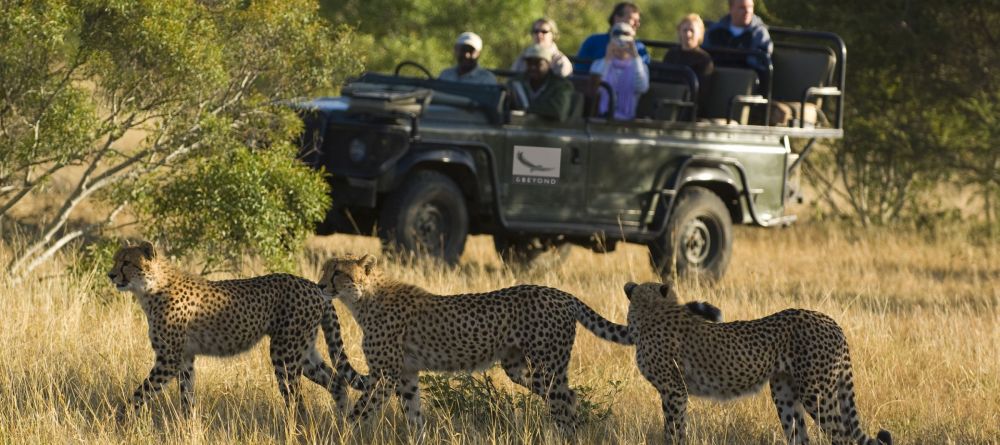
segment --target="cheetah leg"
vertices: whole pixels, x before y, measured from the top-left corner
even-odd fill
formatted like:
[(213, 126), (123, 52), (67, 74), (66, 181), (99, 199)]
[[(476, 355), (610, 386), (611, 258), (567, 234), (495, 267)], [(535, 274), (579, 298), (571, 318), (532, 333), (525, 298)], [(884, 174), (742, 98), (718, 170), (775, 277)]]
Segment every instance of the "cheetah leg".
[(421, 401), (419, 389), (418, 371), (404, 371), (396, 386), (396, 393), (400, 397), (407, 420), (411, 427), (418, 431), (424, 426), (424, 420), (421, 413)]
[(688, 393), (686, 385), (680, 372), (677, 367), (671, 367), (663, 371), (663, 379), (651, 380), (661, 396), (661, 405), (664, 415), (665, 444), (685, 444), (686, 436), (685, 428), (686, 420), (686, 409), (688, 401)]
[(808, 445), (808, 438), (804, 420), (805, 412), (801, 404), (797, 399), (791, 385), (786, 376), (775, 376), (770, 383), (771, 395), (777, 410), (779, 419), (785, 434), (786, 439), (789, 445)]
[(514, 383), (526, 388), (530, 389), (529, 374), (529, 365), (526, 358), (520, 350), (513, 350), (501, 360), (501, 366), (505, 373), (510, 379)]
[(531, 375), (530, 390), (541, 397), (547, 402), (551, 414), (555, 422), (564, 433), (572, 437), (576, 430), (576, 393), (569, 387), (564, 366), (561, 370), (548, 367), (538, 371), (533, 371)]
[(289, 335), (275, 336), (271, 337), (270, 353), (272, 364), (274, 368), (279, 390), (285, 402), (286, 409), (293, 410), (300, 414), (303, 407), (301, 402), (300, 379), (303, 373), (302, 366), (303, 357), (307, 357), (306, 352), (311, 345), (303, 338), (309, 336), (302, 336), (289, 333)]
[(354, 408), (348, 418), (349, 423), (367, 420), (372, 411), (376, 411), (380, 409), (384, 403), (391, 395), (394, 389), (398, 386), (396, 378), (389, 372), (382, 370), (371, 369), (369, 376), (370, 384), (367, 389), (358, 400), (355, 404)]
[(343, 379), (336, 378), (332, 369), (323, 360), (315, 348), (311, 348), (308, 358), (304, 364), (303, 369), (304, 375), (311, 381), (327, 389), (334, 398), (337, 408), (340, 413), (347, 413), (349, 401)]
[[(132, 396), (130, 402), (130, 406), (132, 410), (136, 410), (143, 406), (152, 396), (160, 391), (162, 386), (177, 376), (179, 361), (178, 359), (168, 358), (158, 354), (156, 358), (153, 366), (147, 378), (137, 387)], [(126, 414), (126, 407), (122, 405), (117, 414), (118, 419), (123, 419)]]
[(842, 420), (841, 411), (833, 386), (832, 385), (825, 388), (822, 392), (823, 396), (819, 402), (820, 409), (819, 413), (819, 423), (823, 431), (828, 435), (833, 445), (847, 445), (848, 443), (843, 427), (844, 424)]
[(184, 357), (180, 367), (179, 378), (179, 383), (182, 408), (182, 412), (185, 417), (190, 417), (194, 403), (194, 355), (188, 355)]

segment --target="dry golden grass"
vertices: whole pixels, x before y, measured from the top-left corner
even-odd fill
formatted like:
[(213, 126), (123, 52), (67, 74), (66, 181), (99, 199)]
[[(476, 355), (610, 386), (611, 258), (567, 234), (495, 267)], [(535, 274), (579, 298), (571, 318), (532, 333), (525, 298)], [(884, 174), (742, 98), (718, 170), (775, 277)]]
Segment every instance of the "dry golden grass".
[[(723, 309), (727, 320), (756, 318), (790, 306), (820, 310), (833, 316), (845, 330), (851, 343), (860, 410), (867, 430), (890, 429), (900, 444), (999, 444), (1000, 438), (1000, 250), (997, 245), (975, 246), (958, 237), (929, 241), (916, 235), (803, 225), (786, 229), (737, 229), (734, 259), (724, 282), (713, 288), (683, 286), (682, 299), (710, 300)], [(196, 417), (188, 422), (177, 417), (177, 383), (168, 385), (147, 414), (122, 425), (112, 420), (113, 411), (147, 373), (152, 361), (144, 316), (129, 295), (115, 293), (101, 270), (78, 274), (68, 273), (71, 258), (60, 258), (39, 271), (32, 280), (16, 285), (0, 280), (0, 443), (407, 443), (405, 421), (394, 402), (384, 416), (358, 432), (342, 426), (327, 394), (305, 382), (309, 417), (292, 430), (283, 427), (282, 406), (263, 344), (235, 359), (200, 358), (196, 364)], [(388, 264), (390, 275), (440, 293), (488, 290), (523, 282), (551, 285), (572, 292), (611, 320), (624, 322), (628, 303), (620, 287), (627, 281), (653, 281), (644, 248), (626, 245), (610, 255), (597, 255), (576, 247), (563, 267), (514, 274), (501, 266), (487, 237), (472, 238), (461, 266), (453, 271), (429, 266), (413, 269)], [(661, 443), (662, 420), (657, 394), (636, 370), (632, 349), (604, 342), (580, 328), (570, 369), (571, 384), (594, 387), (598, 394), (612, 394), (613, 415), (605, 421), (587, 425), (578, 434), (579, 443)], [(780, 427), (766, 390), (757, 395), (726, 403), (694, 399), (689, 408), (689, 442), (695, 444), (780, 444)], [(496, 410), (496, 419), (473, 418), (467, 413), (425, 409), (429, 421), (426, 443), (529, 443), (561, 441), (545, 412)], [(374, 239), (337, 236), (311, 240), (302, 268), (305, 276), (316, 279), (321, 261), (333, 253), (378, 252)], [(350, 358), (357, 368), (365, 370), (358, 327), (338, 302)], [(488, 372), (503, 391), (519, 392), (497, 369)], [(6, 261), (11, 251), (0, 245), (0, 262)], [(620, 393), (611, 390), (611, 381), (622, 381)], [(825, 444), (809, 423), (814, 441)]]

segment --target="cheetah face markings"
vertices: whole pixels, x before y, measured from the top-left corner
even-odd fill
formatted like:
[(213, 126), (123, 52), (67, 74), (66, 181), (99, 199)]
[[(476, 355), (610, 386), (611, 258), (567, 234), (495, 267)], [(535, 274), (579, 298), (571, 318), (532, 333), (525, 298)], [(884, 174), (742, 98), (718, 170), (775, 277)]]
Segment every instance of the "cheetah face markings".
[(150, 262), (156, 257), (155, 249), (148, 241), (139, 245), (122, 247), (113, 257), (113, 266), (107, 275), (118, 291), (133, 291), (139, 293), (145, 292), (148, 286), (147, 270)]
[(341, 298), (346, 304), (353, 305), (362, 299), (371, 283), (375, 279), (377, 259), (373, 256), (367, 254), (359, 258), (349, 257), (331, 259), (324, 265), (318, 285), (325, 294), (334, 298)]

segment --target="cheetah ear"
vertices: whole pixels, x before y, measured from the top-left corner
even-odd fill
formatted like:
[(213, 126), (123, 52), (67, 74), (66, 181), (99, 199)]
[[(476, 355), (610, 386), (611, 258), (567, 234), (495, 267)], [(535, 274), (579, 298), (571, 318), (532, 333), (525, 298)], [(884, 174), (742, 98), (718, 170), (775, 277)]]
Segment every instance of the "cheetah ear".
[(156, 252), (155, 248), (151, 242), (147, 241), (143, 241), (137, 246), (140, 250), (140, 251), (146, 259), (151, 260), (156, 257)]
[(373, 255), (369, 254), (365, 254), (360, 260), (360, 263), (364, 269), (366, 275), (371, 274), (377, 261)]
[(630, 299), (631, 299), (631, 295), (634, 290), (638, 285), (633, 282), (629, 282), (624, 285), (624, 291), (626, 296)]
[(661, 285), (659, 289), (659, 290), (662, 296), (666, 297), (670, 296), (670, 292), (672, 291), (673, 284), (670, 282), (666, 282), (662, 284)]

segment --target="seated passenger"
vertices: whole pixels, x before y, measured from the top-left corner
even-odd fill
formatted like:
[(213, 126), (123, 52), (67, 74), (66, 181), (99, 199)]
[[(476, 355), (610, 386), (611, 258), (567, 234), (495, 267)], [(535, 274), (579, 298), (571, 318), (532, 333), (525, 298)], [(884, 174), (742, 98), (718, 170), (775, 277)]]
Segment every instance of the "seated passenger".
[(757, 72), (762, 86), (766, 88), (770, 63), (770, 57), (773, 51), (773, 44), (766, 25), (760, 17), (754, 14), (754, 0), (729, 0), (729, 13), (711, 26), (706, 34), (705, 45), (710, 48), (717, 47), (761, 51), (763, 55), (740, 56), (735, 58), (730, 55), (718, 54), (715, 61), (719, 64), (726, 64), (730, 62), (752, 68)]
[(478, 84), (496, 84), (497, 80), (493, 73), (478, 66), (478, 61), (482, 48), (482, 39), (474, 32), (464, 32), (458, 36), (454, 48), (455, 57), (457, 62), (456, 66), (445, 69), (439, 75), (438, 79), (458, 82)]
[(639, 55), (632, 27), (626, 23), (617, 23), (613, 28), (611, 33), (612, 37), (608, 45), (605, 57), (594, 62), (591, 66), (591, 91), (598, 89), (600, 93), (599, 112), (602, 116), (608, 111), (609, 103), (606, 89), (596, 87), (602, 81), (607, 82), (611, 87), (615, 95), (615, 109), (613, 115), (615, 120), (630, 120), (634, 118), (640, 96), (649, 89), (649, 79), (648, 68)]
[(513, 88), (527, 112), (560, 122), (566, 121), (570, 115), (574, 90), (572, 82), (555, 74), (551, 69), (552, 49), (548, 47), (535, 44), (528, 47), (522, 54), (526, 68), (524, 74), (513, 82)]
[[(579, 59), (587, 61), (574, 63), (574, 73), (579, 74), (585, 74), (590, 72), (591, 62), (604, 58), (611, 37), (610, 32), (593, 34), (586, 39), (581, 45), (576, 56)], [(608, 20), (610, 28), (619, 23), (626, 23), (632, 27), (633, 33), (637, 32), (640, 25), (640, 14), (639, 7), (631, 2), (621, 2), (616, 4)], [(642, 42), (637, 42), (636, 46), (638, 54), (644, 63), (648, 64), (650, 60), (646, 47)]]
[[(567, 77), (572, 74), (573, 68), (571, 63), (567, 57), (559, 50), (555, 42), (559, 37), (557, 24), (553, 20), (546, 18), (541, 18), (532, 23), (531, 36), (535, 44), (550, 48), (552, 50), (551, 71), (556, 75), (560, 77)], [(525, 71), (526, 66), (523, 53), (512, 65), (511, 70), (521, 72)]]
[(704, 38), (705, 29), (704, 22), (698, 14), (691, 13), (684, 17), (677, 26), (679, 48), (671, 49), (665, 56), (662, 62), (688, 66), (693, 70), (697, 77), (699, 85), (699, 93), (698, 102), (702, 103), (710, 87), (709, 83), (714, 69), (714, 64), (711, 56), (700, 46)]

